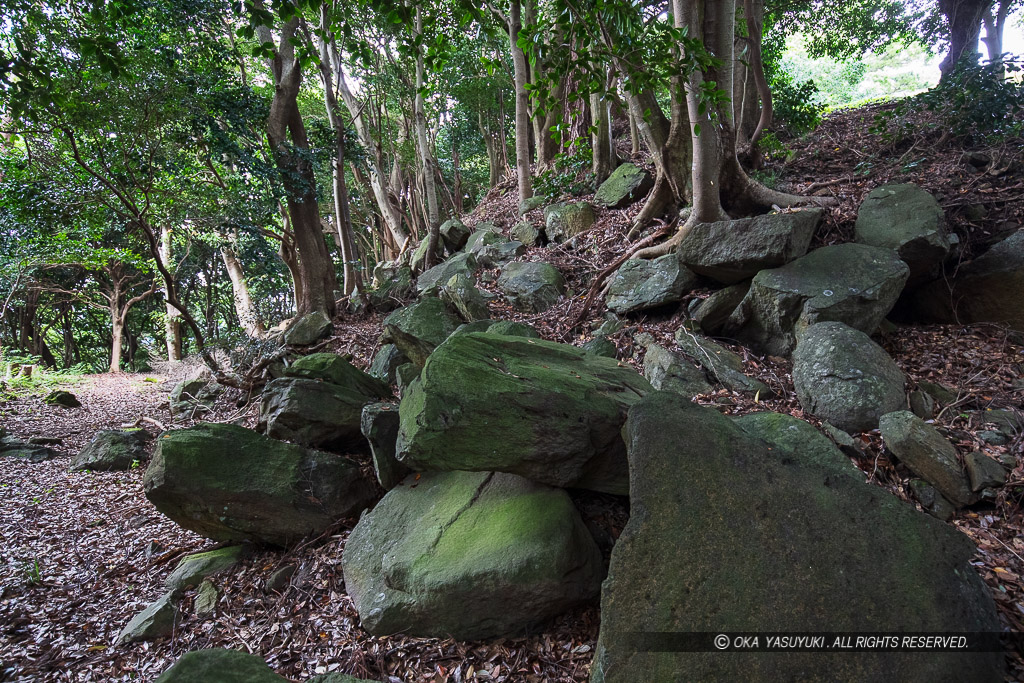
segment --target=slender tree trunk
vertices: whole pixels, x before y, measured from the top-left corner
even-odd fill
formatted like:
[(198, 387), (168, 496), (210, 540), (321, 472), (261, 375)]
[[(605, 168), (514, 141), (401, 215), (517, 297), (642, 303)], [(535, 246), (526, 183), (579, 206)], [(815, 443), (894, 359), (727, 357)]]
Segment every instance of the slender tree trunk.
[(510, 8), (508, 28), (511, 54), (513, 62), (515, 94), (515, 132), (516, 166), (520, 203), (533, 196), (530, 162), (529, 119), (529, 95), (525, 87), (528, 80), (526, 56), (517, 43), (521, 26), (521, 0), (510, 0)]
[[(172, 298), (171, 293), (167, 291), (167, 284), (164, 288), (165, 304), (165, 339), (168, 356), (168, 360), (173, 363), (182, 360), (182, 329), (179, 311), (167, 302)], [(172, 232), (169, 226), (163, 226), (161, 230), (161, 257), (164, 263), (170, 265), (173, 259), (173, 239)], [(175, 281), (173, 286), (177, 285)]]
[(940, 64), (941, 80), (946, 80), (960, 60), (969, 60), (975, 64), (977, 60), (977, 48), (983, 16), (992, 4), (992, 0), (939, 0), (938, 7), (947, 20), (949, 32), (949, 52)]
[(244, 272), (235, 252), (230, 246), (224, 245), (221, 249), (221, 255), (232, 286), (234, 307), (243, 330), (249, 337), (258, 338), (265, 336), (266, 331), (253, 303), (247, 284)]
[[(296, 302), (297, 316), (316, 311), (332, 317), (336, 311), (335, 295), (336, 281), (333, 264), (323, 236), (317, 202), (316, 183), (312, 165), (308, 157), (310, 147), (297, 100), (302, 81), (301, 64), (291, 41), (296, 35), (299, 24), (298, 16), (284, 23), (279, 44), (270, 65), (275, 85), (267, 126), (268, 137), (281, 178), (287, 192), (287, 205), (298, 256), (302, 295)], [(261, 42), (271, 42), (269, 27), (260, 27)]]
[[(997, 5), (990, 6), (983, 16), (983, 22), (985, 29), (984, 41), (989, 61), (994, 62), (1001, 59), (1003, 52), (1003, 35), (1010, 8), (1013, 3), (1012, 0), (1001, 0)], [(1001, 76), (1005, 74), (1005, 68), (1000, 68)]]
[[(425, 270), (435, 265), (440, 223), (440, 217), (435, 177), (436, 165), (427, 137), (427, 126), (423, 93), (425, 87), (424, 58), (425, 46), (421, 45), (417, 48), (414, 107), (416, 139), (420, 160), (423, 192), (427, 213), (427, 232), (426, 239), (428, 243), (423, 266)], [(415, 12), (415, 28), (417, 37), (423, 37), (422, 9), (417, 5)]]
[(112, 331), (112, 345), (110, 365), (108, 371), (112, 373), (120, 372), (124, 326), (124, 322), (120, 313), (116, 305), (112, 303), (110, 308), (110, 312)]

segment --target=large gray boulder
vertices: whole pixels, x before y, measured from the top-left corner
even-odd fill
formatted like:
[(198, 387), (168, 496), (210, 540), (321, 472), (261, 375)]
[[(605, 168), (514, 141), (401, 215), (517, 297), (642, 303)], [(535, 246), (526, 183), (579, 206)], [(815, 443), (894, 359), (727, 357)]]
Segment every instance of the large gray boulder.
[(950, 251), (950, 244), (943, 212), (935, 198), (927, 191), (912, 183), (880, 186), (871, 191), (859, 207), (855, 228), (855, 240), (859, 243), (895, 250), (911, 270), (907, 286), (913, 286), (935, 275), (939, 267)]
[(289, 377), (316, 380), (325, 382), (348, 389), (364, 396), (378, 398), (386, 398), (391, 396), (391, 390), (386, 383), (366, 373), (352, 365), (344, 356), (331, 353), (317, 353), (301, 357), (285, 370), (285, 376)]
[(462, 322), (439, 298), (427, 297), (411, 305), (395, 311), (385, 319), (381, 342), (394, 344), (405, 357), (418, 365), (422, 365), (426, 356), (438, 345), (444, 341)]
[(313, 379), (291, 378), (281, 378), (269, 382), (264, 389), (260, 404), (258, 429), (271, 437), (295, 442), (307, 446), (321, 446), (335, 448), (344, 448), (359, 444), (360, 416), (364, 405), (380, 398), (378, 394), (368, 395), (352, 389)]
[(531, 338), (474, 333), (454, 335), (430, 356), (419, 380), (411, 383), (401, 402), (398, 459), (415, 470), (507, 471), (553, 486), (586, 488), (620, 494), (628, 489), (628, 476), (620, 430), (626, 409), (652, 388), (636, 371), (610, 358), (594, 355), (571, 346)]
[(410, 478), (387, 494), (380, 503), (355, 526), (344, 548), (343, 563), (346, 589), (354, 601), (364, 628), (376, 635), (396, 633), (430, 637), (452, 637), (462, 640), (519, 635), (544, 623), (548, 619), (597, 595), (603, 573), (601, 554), (566, 492), (510, 474), (482, 472), (445, 472)]
[(146, 445), (151, 437), (144, 429), (130, 429), (128, 430), (103, 430), (97, 433), (76, 456), (71, 466), (71, 470), (83, 470), (87, 469), (97, 471), (127, 470), (147, 460)]
[(558, 269), (548, 263), (534, 262), (517, 262), (506, 265), (497, 283), (510, 303), (520, 310), (532, 312), (543, 312), (555, 304), (565, 292), (563, 278)]
[(496, 268), (526, 253), (526, 247), (521, 241), (511, 241), (498, 234), (499, 239), (487, 239), (474, 246), (471, 252), (475, 255), (480, 266), (484, 268)]
[(797, 396), (804, 410), (848, 432), (866, 431), (878, 427), (879, 417), (906, 406), (905, 375), (883, 349), (862, 332), (835, 321), (811, 325), (802, 335), (793, 354), (793, 380)]
[(1024, 274), (1024, 231), (1018, 231), (969, 263), (959, 268), (954, 276), (948, 279), (942, 278), (925, 285), (912, 294), (911, 303), (914, 314), (924, 320), (959, 324), (985, 322), (1004, 323), (1017, 330), (1024, 331)]
[(572, 203), (559, 202), (548, 206), (544, 209), (545, 223), (545, 232), (549, 240), (556, 242), (561, 242), (569, 239), (589, 228), (595, 223), (595, 216), (592, 206), (586, 202)]
[(977, 496), (973, 493), (953, 445), (933, 427), (908, 411), (901, 410), (886, 414), (881, 418), (879, 426), (887, 448), (914, 473), (930, 484), (949, 501), (959, 508), (977, 501)]
[(457, 252), (464, 248), (471, 234), (471, 230), (467, 227), (457, 218), (451, 218), (443, 223), (439, 229), (439, 234), (444, 246), (451, 255)]
[(158, 439), (156, 451), (144, 477), (145, 494), (157, 509), (180, 525), (215, 541), (247, 541), (285, 546), (313, 533), (320, 533), (341, 519), (357, 514), (373, 500), (376, 485), (364, 477), (358, 464), (344, 457), (277, 441), (235, 425), (207, 423), (192, 428), (167, 432)]
[(285, 343), (291, 345), (309, 345), (330, 335), (333, 329), (333, 323), (326, 315), (320, 312), (313, 312), (305, 315), (291, 323), (283, 335)]
[(59, 454), (47, 446), (23, 441), (9, 435), (4, 434), (0, 427), (0, 457), (19, 459), (31, 463), (39, 463), (57, 458)]
[(612, 173), (598, 188), (594, 198), (595, 204), (608, 208), (622, 208), (640, 200), (653, 188), (654, 180), (649, 172), (631, 163), (621, 163)]
[(831, 464), (797, 449), (783, 455), (715, 411), (673, 393), (657, 392), (632, 407), (624, 431), (630, 459), (630, 518), (612, 552), (609, 574), (602, 587), (601, 626), (591, 677), (592, 682), (748, 680), (752, 681), (1002, 681), (1004, 653), (830, 652), (759, 652), (714, 650), (712, 634), (746, 632), (992, 632), (1001, 630), (991, 595), (970, 564), (975, 547), (963, 534), (919, 512), (882, 489), (850, 476), (848, 460), (836, 453)]
[(475, 254), (469, 253), (460, 253), (420, 274), (416, 282), (417, 291), (421, 294), (431, 294), (456, 275), (460, 274), (470, 276), (479, 268)]
[(709, 277), (725, 284), (732, 284), (750, 278), (762, 270), (781, 266), (805, 255), (814, 233), (822, 219), (823, 211), (817, 208), (791, 212), (761, 215), (742, 219), (695, 224), (676, 249), (680, 262), (697, 274)]
[(216, 648), (188, 652), (157, 678), (155, 683), (287, 683), (288, 679), (278, 675), (259, 656), (235, 650)]
[(788, 356), (795, 346), (798, 334), (807, 326), (826, 321), (838, 321), (869, 334), (873, 333), (898, 299), (910, 271), (893, 250), (848, 243), (819, 248), (783, 267), (760, 271), (753, 279), (747, 295), (725, 325), (725, 333), (773, 355)]
[(694, 273), (681, 264), (673, 253), (652, 260), (642, 259), (630, 259), (625, 261), (616, 272), (609, 286), (606, 301), (608, 308), (619, 315), (645, 310), (680, 301), (685, 293), (694, 287), (698, 279)]

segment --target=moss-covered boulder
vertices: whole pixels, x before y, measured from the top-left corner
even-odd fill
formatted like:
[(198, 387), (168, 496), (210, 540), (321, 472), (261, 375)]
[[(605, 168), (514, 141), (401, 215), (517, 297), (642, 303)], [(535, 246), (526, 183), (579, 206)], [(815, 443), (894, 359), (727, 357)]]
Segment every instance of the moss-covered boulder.
[(891, 249), (848, 243), (819, 248), (784, 266), (759, 272), (753, 279), (748, 293), (729, 319), (724, 329), (725, 333), (771, 354), (787, 357), (795, 347), (798, 334), (809, 325), (826, 321), (838, 321), (869, 334), (874, 333), (901, 293), (910, 270)]
[(143, 429), (130, 429), (128, 430), (103, 430), (97, 433), (76, 456), (71, 466), (71, 470), (83, 470), (87, 469), (97, 471), (127, 470), (147, 460), (146, 445), (152, 436)]
[(313, 379), (289, 378), (274, 379), (266, 385), (261, 398), (258, 429), (273, 438), (291, 441), (307, 446), (320, 446), (338, 449), (358, 449), (362, 445), (359, 428), (361, 414), (363, 406), (382, 397), (377, 393), (368, 395), (349, 388)]
[(177, 616), (177, 596), (172, 592), (168, 592), (152, 603), (128, 622), (116, 638), (116, 644), (122, 644), (154, 639), (168, 636), (172, 634)]
[[(417, 247), (414, 251), (410, 260), (410, 266), (414, 272), (419, 272), (424, 268), (428, 251), (429, 241), (428, 236), (424, 235)], [(443, 253), (444, 245), (443, 241), (439, 238), (435, 246), (433, 261), (435, 264), (443, 260)]]
[(509, 264), (504, 268), (497, 284), (511, 304), (519, 310), (533, 312), (543, 312), (555, 304), (565, 292), (563, 278), (558, 269), (548, 263), (534, 262), (518, 262)]
[(496, 226), (489, 222), (481, 222), (476, 225), (463, 250), (468, 253), (474, 252), (484, 246), (492, 244), (499, 244), (508, 240)]
[(410, 385), (401, 402), (398, 459), (416, 470), (508, 471), (553, 486), (589, 488), (614, 493), (626, 493), (628, 478), (620, 429), (627, 407), (651, 390), (650, 384), (634, 370), (611, 359), (591, 354), (575, 347), (541, 340), (481, 333), (453, 335), (430, 356), (419, 380)]
[[(882, 489), (850, 476), (847, 458), (836, 454), (832, 465), (798, 448), (782, 457), (726, 417), (676, 394), (658, 391), (632, 407), (624, 431), (630, 458), (630, 518), (612, 552), (609, 574), (602, 588), (601, 628), (592, 669), (591, 682), (744, 680), (749, 681), (899, 680), (904, 681), (1001, 681), (1004, 653), (828, 652), (758, 652), (713, 650), (712, 635), (724, 632), (998, 632), (999, 622), (990, 593), (970, 564), (975, 547), (963, 534), (919, 512)], [(708, 634), (705, 651), (680, 652), (695, 634)]]
[(624, 163), (619, 165), (607, 179), (598, 188), (594, 198), (595, 205), (610, 208), (622, 208), (636, 202), (645, 197), (654, 185), (654, 180), (649, 172), (631, 163)]
[(694, 287), (698, 278), (694, 273), (680, 263), (673, 253), (652, 260), (642, 259), (630, 259), (624, 262), (615, 273), (609, 286), (605, 302), (608, 308), (619, 315), (655, 308), (680, 301), (685, 293)]
[(387, 312), (399, 306), (410, 297), (413, 291), (413, 276), (412, 269), (406, 264), (380, 264), (374, 269), (373, 286), (366, 294), (367, 299), (373, 308), (379, 312)]
[(330, 335), (333, 330), (333, 323), (326, 315), (320, 312), (311, 312), (293, 321), (284, 333), (284, 340), (286, 344), (303, 346), (312, 344)]
[(52, 449), (44, 445), (26, 442), (9, 435), (0, 435), (0, 457), (19, 459), (31, 463), (41, 463), (56, 458), (60, 455)]
[(657, 344), (649, 343), (644, 358), (644, 375), (655, 389), (660, 390), (673, 391), (689, 397), (712, 391), (713, 387), (707, 380), (704, 371), (684, 357), (674, 353)]
[(803, 461), (829, 468), (853, 478), (856, 482), (865, 482), (865, 476), (837, 447), (834, 443), (811, 424), (787, 414), (770, 412), (762, 412), (749, 414), (733, 419), (734, 423), (751, 436), (766, 442), (773, 456), (779, 458), (787, 458), (796, 455)]
[(185, 556), (165, 580), (164, 585), (170, 591), (175, 592), (187, 588), (198, 586), (203, 579), (231, 567), (243, 556), (243, 546), (235, 545)]
[(511, 236), (517, 241), (527, 246), (537, 246), (541, 244), (542, 240), (542, 234), (541, 230), (528, 221), (520, 221), (511, 229)]
[(464, 248), (472, 231), (457, 218), (452, 218), (442, 223), (439, 229), (439, 234), (444, 246), (448, 253), (453, 254)]
[(411, 477), (387, 494), (375, 508), (361, 519), (348, 538), (342, 559), (346, 589), (355, 602), (363, 627), (375, 635), (401, 633), (419, 636), (475, 639), (522, 634), (597, 594), (603, 573), (601, 554), (566, 492), (510, 474), (482, 472), (447, 472)]
[(525, 337), (537, 339), (542, 339), (542, 334), (529, 324), (506, 320), (495, 322), (488, 326), (486, 331), (492, 334), (499, 335)]
[(793, 355), (793, 380), (797, 396), (804, 410), (850, 433), (870, 430), (878, 427), (879, 417), (906, 406), (905, 375), (883, 349), (864, 333), (837, 322), (825, 322), (810, 326), (801, 336)]
[(398, 405), (386, 403), (376, 403), (365, 406), (362, 413), (361, 428), (363, 434), (370, 444), (373, 466), (379, 483), (384, 490), (391, 490), (408, 472), (408, 468), (397, 461), (396, 448), (399, 425)]
[(156, 683), (287, 683), (288, 679), (278, 675), (259, 656), (235, 650), (219, 648), (189, 651), (156, 679)]
[(762, 270), (782, 266), (806, 254), (811, 238), (822, 220), (823, 212), (818, 208), (791, 212), (761, 215), (747, 218), (709, 223), (697, 223), (685, 236), (677, 248), (679, 261), (694, 272), (726, 284), (733, 284), (752, 277)]
[(462, 322), (447, 309), (445, 305), (440, 299), (429, 297), (394, 312), (386, 318), (384, 322), (385, 326), (392, 326), (413, 337), (434, 346), (441, 344)]
[(440, 290), (440, 299), (457, 311), (464, 322), (471, 322), (488, 319), (490, 315), (484, 295), (478, 290), (472, 277), (462, 274), (456, 274)]
[(249, 541), (285, 546), (309, 534), (322, 532), (340, 519), (359, 513), (373, 500), (375, 485), (364, 477), (358, 464), (344, 457), (277, 441), (236, 425), (208, 423), (162, 434), (144, 478), (145, 494), (157, 509), (180, 525), (215, 541)]
[(958, 324), (984, 322), (1004, 323), (1017, 330), (1024, 331), (1024, 273), (1024, 231), (1018, 231), (969, 263), (957, 269), (955, 276), (938, 279), (923, 286), (910, 296), (914, 314), (917, 318), (935, 322), (946, 322)]
[(290, 377), (317, 380), (346, 388), (368, 397), (386, 398), (391, 396), (391, 391), (387, 384), (355, 367), (342, 355), (330, 353), (317, 353), (298, 358), (285, 372), (285, 376)]
[(410, 361), (394, 344), (383, 344), (373, 358), (368, 373), (373, 377), (390, 384), (394, 384), (396, 380), (396, 374), (397, 368)]
[(692, 313), (692, 317), (703, 332), (709, 335), (716, 336), (722, 332), (729, 318), (744, 299), (750, 287), (750, 281), (738, 283), (714, 292), (700, 303)]
[(764, 383), (757, 379), (746, 375), (742, 359), (735, 353), (703, 336), (691, 333), (683, 327), (676, 329), (674, 336), (677, 347), (688, 357), (704, 368), (708, 380), (715, 384), (719, 384), (732, 391), (766, 398), (772, 395), (772, 390)]
[(548, 239), (555, 242), (561, 242), (569, 239), (592, 226), (595, 221), (595, 216), (592, 206), (587, 202), (572, 203), (560, 202), (547, 206), (544, 211), (545, 219), (545, 232)]
[(545, 197), (541, 195), (536, 195), (521, 201), (518, 206), (519, 215), (524, 215), (543, 206), (547, 201)]
[(882, 416), (879, 425), (886, 447), (908, 468), (931, 485), (949, 501), (959, 507), (974, 503), (978, 498), (972, 491), (962, 465), (958, 459), (955, 447), (932, 426), (908, 411), (900, 410)]
[(950, 251), (950, 244), (944, 214), (936, 199), (927, 191), (912, 183), (880, 186), (871, 191), (859, 207), (855, 228), (855, 239), (858, 243), (893, 249), (910, 268), (908, 286), (913, 286), (935, 275), (939, 267)]
[(71, 392), (64, 390), (52, 390), (44, 399), (44, 403), (47, 405), (64, 407), (65, 408), (80, 408), (82, 405), (78, 398)]
[(475, 255), (471, 253), (460, 253), (420, 274), (416, 282), (417, 291), (422, 295), (434, 295), (439, 288), (454, 276), (460, 274), (470, 276), (478, 269), (479, 265)]

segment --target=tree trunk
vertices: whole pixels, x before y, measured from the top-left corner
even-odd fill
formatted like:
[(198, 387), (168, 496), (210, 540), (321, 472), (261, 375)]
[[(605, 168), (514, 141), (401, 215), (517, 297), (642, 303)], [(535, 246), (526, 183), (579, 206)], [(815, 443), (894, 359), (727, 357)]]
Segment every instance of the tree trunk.
[(232, 286), (234, 306), (237, 315), (244, 332), (251, 338), (262, 338), (266, 331), (253, 303), (247, 284), (244, 272), (235, 252), (230, 246), (224, 245), (221, 249), (221, 255)]
[[(424, 54), (425, 47), (421, 44), (417, 49), (415, 76), (415, 85), (416, 91), (414, 101), (415, 129), (421, 169), (423, 191), (427, 213), (427, 232), (426, 239), (428, 243), (423, 266), (424, 270), (435, 266), (440, 223), (440, 218), (435, 177), (436, 162), (428, 142), (425, 106), (423, 91), (425, 87)], [(415, 28), (417, 37), (423, 37), (422, 9), (417, 5), (415, 12)]]
[(113, 373), (120, 372), (124, 325), (124, 321), (116, 305), (112, 303), (110, 307), (110, 312), (112, 331), (112, 341), (111, 358), (108, 372)]
[[(165, 339), (168, 356), (168, 360), (173, 363), (182, 360), (182, 328), (180, 318), (180, 312), (169, 303), (173, 293), (167, 291), (167, 284), (164, 288), (165, 304)], [(161, 229), (161, 257), (164, 263), (170, 265), (173, 257), (172, 233), (170, 227), (164, 225)], [(173, 280), (173, 287), (177, 286), (177, 282)]]
[(977, 48), (983, 16), (992, 4), (992, 0), (939, 0), (938, 7), (947, 20), (949, 32), (949, 52), (940, 64), (941, 81), (946, 80), (960, 60), (969, 60), (973, 63), (977, 62)]
[[(323, 236), (317, 202), (316, 181), (309, 155), (310, 146), (297, 102), (302, 80), (301, 64), (291, 40), (295, 37), (300, 22), (297, 16), (284, 23), (279, 44), (270, 65), (275, 85), (267, 126), (268, 137), (278, 170), (287, 193), (287, 203), (298, 259), (302, 296), (296, 300), (297, 316), (318, 311), (330, 317), (334, 315), (336, 308), (334, 292), (336, 287), (334, 267)], [(261, 42), (271, 42), (269, 27), (262, 26), (260, 32)]]
[(521, 26), (521, 0), (510, 0), (510, 11), (508, 19), (508, 29), (514, 72), (515, 100), (515, 132), (516, 166), (520, 203), (533, 196), (530, 162), (530, 140), (529, 95), (525, 87), (528, 81), (526, 56), (517, 43)]
[[(614, 149), (613, 140), (611, 132), (611, 111), (612, 99), (610, 94), (592, 93), (590, 97), (590, 108), (592, 123), (591, 129), (592, 153), (592, 169), (598, 186), (607, 179), (618, 164), (618, 159)], [(614, 69), (610, 67), (605, 86), (606, 93), (611, 93), (615, 86), (615, 78)]]
[[(984, 41), (989, 61), (994, 62), (1001, 59), (1003, 52), (1003, 38), (1005, 26), (1013, 0), (1001, 0), (997, 5), (990, 6), (983, 15), (983, 20), (985, 31)], [(1005, 69), (1000, 68), (1001, 75), (1005, 74)]]

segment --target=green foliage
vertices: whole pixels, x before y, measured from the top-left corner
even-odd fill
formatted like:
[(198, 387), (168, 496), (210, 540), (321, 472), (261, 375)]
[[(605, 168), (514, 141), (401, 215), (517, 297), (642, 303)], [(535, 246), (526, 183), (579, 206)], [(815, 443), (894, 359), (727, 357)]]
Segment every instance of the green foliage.
[(1020, 59), (978, 65), (964, 60), (936, 87), (920, 95), (900, 102), (897, 107), (877, 113), (870, 131), (892, 140), (898, 140), (910, 135), (934, 132), (943, 139), (950, 135), (970, 143), (995, 143), (1024, 136), (1024, 83), (1019, 76), (1024, 67)]
[[(769, 83), (772, 93), (772, 98), (775, 120), (791, 135), (802, 135), (815, 129), (821, 121), (826, 106), (819, 101), (817, 85), (811, 80), (796, 82), (787, 71), (777, 71), (771, 75)], [(763, 149), (766, 143), (762, 141), (760, 144)]]
[(550, 201), (566, 196), (579, 196), (595, 191), (595, 176), (592, 170), (592, 152), (588, 140), (579, 138), (571, 148), (575, 150), (571, 154), (559, 153), (554, 158), (554, 167), (542, 173), (534, 182), (534, 192)]

